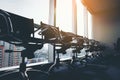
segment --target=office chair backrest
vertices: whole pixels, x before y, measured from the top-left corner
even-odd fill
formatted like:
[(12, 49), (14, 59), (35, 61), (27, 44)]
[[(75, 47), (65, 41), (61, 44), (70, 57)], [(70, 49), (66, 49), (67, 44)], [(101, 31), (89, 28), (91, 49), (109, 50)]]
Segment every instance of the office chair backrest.
[(47, 38), (48, 40), (52, 38), (60, 38), (59, 29), (60, 28), (47, 24), (41, 22), (41, 28), (42, 32), (41, 30), (43, 36), (44, 34), (46, 40)]
[(15, 36), (23, 39), (28, 38), (30, 37), (33, 32), (34, 34), (34, 26), (33, 19), (29, 19), (15, 14), (9, 13), (10, 14), (10, 18), (12, 23), (13, 29), (13, 35), (15, 35)]
[(9, 20), (8, 19), (9, 15), (8, 14), (7, 15), (5, 11), (4, 13), (1, 9), (0, 12), (0, 36), (6, 35), (10, 33), (8, 32), (12, 30), (10, 30), (11, 28), (9, 26)]
[(12, 13), (2, 10), (0, 10), (0, 36), (4, 36), (3, 35), (5, 36), (3, 38), (8, 36), (12, 38), (11, 36), (12, 36), (21, 40), (24, 40), (31, 37), (31, 34), (34, 34), (34, 26), (33, 19), (26, 18)]

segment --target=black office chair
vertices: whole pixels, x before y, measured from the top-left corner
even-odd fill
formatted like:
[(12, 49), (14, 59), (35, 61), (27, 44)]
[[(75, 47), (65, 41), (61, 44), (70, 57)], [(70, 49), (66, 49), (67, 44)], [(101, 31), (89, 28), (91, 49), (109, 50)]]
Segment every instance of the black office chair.
[[(47, 79), (47, 74), (42, 72), (38, 70), (34, 71), (36, 70), (31, 71), (33, 70), (26, 71), (26, 68), (25, 57), (29, 59), (34, 58), (34, 53), (37, 49), (41, 49), (42, 48), (44, 43), (43, 39), (39, 39), (34, 37), (34, 26), (33, 19), (29, 19), (12, 13), (2, 10), (0, 10), (0, 40), (2, 40), (11, 44), (13, 44), (17, 46), (23, 46), (25, 49), (21, 51), (18, 52), (21, 52), (22, 62), (20, 65), (19, 71), (12, 72), (3, 74), (4, 75), (0, 75), (0, 80), (9, 80), (7, 79), (16, 80), (35, 80), (33, 79), (37, 80), (36, 78), (38, 77), (42, 79), (45, 80), (44, 77), (45, 79), (46, 77)], [(14, 52), (16, 51), (8, 50), (6, 52)], [(37, 74), (38, 72), (39, 74), (39, 75)], [(42, 78), (41, 77), (45, 76)], [(35, 74), (37, 75), (34, 75)]]

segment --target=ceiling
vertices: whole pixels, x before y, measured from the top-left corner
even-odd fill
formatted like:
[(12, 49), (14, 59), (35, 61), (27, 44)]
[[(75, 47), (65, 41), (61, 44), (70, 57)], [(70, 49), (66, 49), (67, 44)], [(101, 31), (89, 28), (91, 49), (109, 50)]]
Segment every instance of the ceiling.
[(114, 12), (119, 12), (120, 10), (120, 0), (82, 0), (83, 5), (87, 7), (88, 11), (92, 13), (93, 14), (102, 13), (107, 12), (111, 12), (109, 11)]

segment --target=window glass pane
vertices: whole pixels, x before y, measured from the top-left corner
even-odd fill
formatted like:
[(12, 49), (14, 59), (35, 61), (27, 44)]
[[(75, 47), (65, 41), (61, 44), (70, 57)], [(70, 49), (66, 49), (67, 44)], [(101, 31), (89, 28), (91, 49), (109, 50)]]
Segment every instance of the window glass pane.
[(0, 2), (0, 8), (7, 11), (20, 15), (28, 18), (33, 18), (35, 23), (39, 24), (41, 20), (42, 21), (46, 23), (48, 23), (49, 9), (49, 0), (3, 0), (1, 1)]
[[(88, 22), (84, 20), (88, 20), (86, 19), (85, 19), (87, 14), (85, 14), (84, 10), (85, 12), (85, 9), (82, 3), (81, 4), (81, 0), (76, 0), (77, 6), (77, 34), (83, 36), (84, 38), (85, 34), (85, 30), (86, 32), (85, 28), (86, 30), (85, 25), (88, 25), (86, 23)], [(84, 48), (83, 50), (82, 48), (81, 53), (78, 54), (79, 57), (81, 57), (85, 56), (86, 53)]]
[(69, 32), (67, 31), (72, 32), (72, 0), (57, 0), (57, 3), (56, 10), (57, 8), (56, 13), (56, 25), (60, 27), (59, 28), (63, 30), (64, 31), (65, 31)]
[[(41, 21), (45, 23), (48, 23), (49, 13), (49, 1), (51, 0), (4, 0), (0, 1), (0, 8), (4, 10), (18, 15), (29, 18), (33, 18), (34, 19), (34, 23), (39, 24), (40, 24), (40, 20)], [(0, 67), (2, 67), (15, 66), (20, 64), (21, 60), (20, 52), (18, 53), (19, 52), (9, 53), (5, 53), (5, 50), (9, 49), (16, 50), (23, 50), (23, 47), (17, 47), (6, 42), (0, 41)], [(27, 61), (27, 63), (31, 63), (40, 62), (46, 61), (48, 58), (48, 46), (46, 43), (42, 49), (35, 52), (34, 55), (35, 53), (35, 58)], [(36, 37), (40, 37), (36, 34), (35, 35)]]
[(77, 4), (77, 34), (83, 36), (84, 36), (84, 14), (83, 9), (84, 11), (84, 6), (82, 4), (80, 0), (76, 0)]
[[(72, 32), (72, 0), (57, 0), (56, 9), (56, 27), (57, 25), (60, 29), (61, 30), (65, 31), (66, 32)], [(70, 49), (66, 50), (67, 53), (63, 55), (64, 54), (60, 54), (60, 58), (62, 59), (69, 58), (71, 57), (72, 51), (73, 50)]]
[(92, 36), (92, 16), (88, 11), (88, 38), (90, 39), (94, 38)]

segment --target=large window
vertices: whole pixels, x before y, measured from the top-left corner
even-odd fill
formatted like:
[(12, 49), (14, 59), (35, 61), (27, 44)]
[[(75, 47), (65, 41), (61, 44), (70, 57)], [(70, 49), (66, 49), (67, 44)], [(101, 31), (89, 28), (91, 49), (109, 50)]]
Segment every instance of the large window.
[[(65, 31), (66, 32), (72, 32), (72, 0), (55, 0), (57, 1), (56, 4), (56, 27), (57, 25), (60, 29), (61, 30)], [(72, 50), (70, 49), (66, 50), (67, 52), (67, 54), (62, 55), (64, 54), (60, 54), (60, 57), (61, 59), (70, 58), (72, 54)]]
[[(81, 2), (81, 0), (76, 0), (77, 6), (77, 34), (82, 36), (85, 37), (89, 37), (87, 38), (92, 39), (92, 18), (91, 14), (87, 11), (86, 6), (85, 8)], [(85, 49), (82, 49), (80, 54), (77, 55), (81, 57), (84, 56), (85, 56), (86, 52), (85, 53)]]
[[(77, 19), (74, 21), (77, 21), (76, 27), (77, 31), (76, 29), (77, 34), (86, 37), (92, 38), (92, 36), (91, 15), (90, 15), (82, 4), (80, 0), (56, 0), (56, 21), (52, 21), (55, 22), (56, 22), (56, 26), (60, 28), (60, 30), (62, 30), (66, 32), (73, 32), (75, 27), (73, 26), (74, 22), (73, 17), (75, 17), (75, 15), (77, 15), (75, 19)], [(49, 21), (52, 16), (50, 16), (50, 11), (55, 11), (51, 9), (52, 7), (50, 5), (50, 1), (54, 1), (52, 0), (4, 0), (0, 2), (0, 8), (7, 11), (23, 16), (28, 18), (32, 18), (34, 19), (34, 23), (39, 24), (40, 24), (41, 21), (45, 23), (49, 24), (50, 21)], [(4, 52), (6, 48), (7, 49), (20, 50), (24, 48), (18, 47), (17, 47), (8, 43), (0, 41), (0, 67), (4, 67), (20, 65), (18, 64), (21, 62), (21, 58), (19, 53), (11, 53), (9, 54)], [(46, 43), (42, 49), (35, 52), (35, 58), (27, 61), (27, 63), (34, 63), (39, 62), (48, 61), (48, 47), (48, 43), (47, 45)], [(73, 54), (72, 55), (72, 50), (71, 48), (66, 50), (67, 52), (67, 54), (63, 55), (61, 53), (60, 58), (64, 59), (67, 58), (71, 58)], [(75, 1), (76, 9), (76, 13), (77, 14), (73, 15), (73, 1)], [(34, 36), (39, 38), (39, 35), (35, 34), (36, 35)], [(79, 55), (84, 55), (84, 50), (83, 53)], [(53, 50), (51, 49), (49, 49), (49, 50)]]
[[(89, 14), (86, 8), (85, 8), (81, 2), (81, 0), (75, 0), (75, 3), (74, 0), (57, 0), (56, 13), (56, 23), (59, 28), (64, 31), (69, 32), (77, 33), (77, 34), (82, 36), (85, 37), (92, 38), (92, 28), (91, 24), (92, 24), (91, 16), (90, 12)], [(69, 59), (72, 55), (72, 50), (71, 48), (67, 50), (67, 54), (66, 55), (62, 55), (62, 53), (60, 57), (64, 59), (64, 58), (68, 58), (69, 56)], [(84, 50), (81, 51), (82, 53), (78, 55), (81, 56), (85, 55), (85, 51)], [(75, 31), (71, 29), (77, 29), (77, 31), (76, 32), (72, 32)], [(77, 26), (72, 26), (75, 24)], [(74, 20), (76, 21), (78, 22), (74, 22)], [(71, 10), (74, 9), (76, 10)], [(75, 11), (77, 12), (72, 12)], [(76, 19), (78, 20), (75, 20)]]
[[(45, 23), (48, 23), (49, 19), (48, 21), (49, 17), (49, 1), (51, 0), (4, 0), (0, 1), (0, 8), (6, 11), (19, 15), (25, 17), (34, 19), (34, 23), (39, 24), (40, 24), (41, 21)], [(0, 42), (0, 67), (4, 67), (13, 66), (19, 65), (21, 61), (21, 58), (20, 53), (16, 52), (12, 53), (5, 53), (5, 50), (10, 49), (15, 50), (19, 50), (17, 51), (24, 49), (21, 47), (17, 47), (8, 43), (1, 41)], [(34, 55), (35, 53), (35, 58), (30, 60), (27, 60), (27, 63), (31, 63), (40, 62), (47, 61), (48, 59), (48, 47), (46, 43), (42, 49), (35, 52)], [(35, 34), (36, 35), (34, 36), (39, 38), (39, 35)]]

